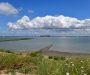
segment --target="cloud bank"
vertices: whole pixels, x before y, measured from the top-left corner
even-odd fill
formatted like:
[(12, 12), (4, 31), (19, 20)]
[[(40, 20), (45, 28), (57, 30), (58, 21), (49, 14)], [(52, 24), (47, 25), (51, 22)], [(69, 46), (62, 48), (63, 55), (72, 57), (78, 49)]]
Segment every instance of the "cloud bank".
[(4, 3), (3, 1), (1, 4), (0, 2), (0, 14), (7, 15), (14, 15), (18, 13), (19, 11), (13, 6), (7, 2)]
[(57, 28), (67, 28), (65, 29), (74, 28), (84, 28), (82, 29), (86, 28), (84, 29), (90, 28), (90, 19), (79, 20), (79, 19), (71, 17), (60, 15), (58, 16), (51, 16), (37, 17), (33, 19), (31, 19), (27, 16), (24, 16), (20, 19), (13, 23), (12, 22), (8, 22), (8, 24), (9, 28), (13, 30), (18, 29), (24, 29), (39, 28), (44, 28), (42, 29), (48, 28), (52, 29)]

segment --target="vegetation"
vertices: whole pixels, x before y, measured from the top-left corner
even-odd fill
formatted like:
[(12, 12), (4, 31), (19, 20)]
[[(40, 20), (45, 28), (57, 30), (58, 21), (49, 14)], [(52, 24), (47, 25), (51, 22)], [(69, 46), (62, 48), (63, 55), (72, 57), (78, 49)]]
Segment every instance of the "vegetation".
[(4, 73), (10, 73), (11, 71), (12, 75), (16, 75), (16, 72), (27, 74), (34, 75), (90, 75), (90, 58), (89, 54), (88, 56), (84, 56), (78, 57), (80, 56), (75, 57), (71, 56), (48, 56), (44, 55), (40, 52), (31, 52), (33, 53), (27, 52), (22, 53), (20, 52), (4, 51), (2, 50), (3, 51), (0, 50), (0, 72), (4, 71)]
[(4, 42), (13, 41), (25, 40), (31, 40), (31, 38), (18, 38), (14, 39), (10, 39), (6, 40), (8, 39), (4, 40), (0, 40), (0, 42)]

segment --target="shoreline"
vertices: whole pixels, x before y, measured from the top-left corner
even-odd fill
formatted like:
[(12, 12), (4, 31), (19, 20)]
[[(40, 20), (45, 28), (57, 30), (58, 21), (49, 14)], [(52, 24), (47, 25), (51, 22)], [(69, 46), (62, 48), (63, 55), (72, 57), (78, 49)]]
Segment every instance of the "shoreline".
[(90, 55), (90, 53), (80, 53), (76, 52), (78, 53), (74, 52), (64, 52), (51, 50), (49, 49), (54, 46), (52, 44), (47, 47), (40, 50), (44, 55), (53, 56), (79, 56), (86, 55), (84, 56)]
[(52, 50), (48, 51), (50, 50), (45, 51), (41, 50), (34, 51), (24, 50), (6, 50), (0, 49), (0, 52), (5, 52), (6, 51), (7, 52), (8, 51), (20, 53), (29, 53), (36, 52), (40, 52), (45, 55), (50, 56), (90, 56), (90, 53), (86, 53), (74, 52), (69, 52), (57, 51)]
[(90, 53), (73, 53), (67, 52), (55, 51), (47, 51), (43, 52), (44, 55), (53, 56), (90, 56)]
[(52, 56), (90, 56), (90, 53), (86, 53), (80, 52), (82, 53), (78, 52), (69, 52), (59, 51), (51, 50), (49, 49), (53, 47), (52, 43), (51, 45), (48, 46), (39, 50), (33, 50), (35, 51), (31, 50), (8, 50), (0, 49), (1, 52), (6, 51), (16, 52), (27, 53), (36, 52), (40, 52), (45, 55)]

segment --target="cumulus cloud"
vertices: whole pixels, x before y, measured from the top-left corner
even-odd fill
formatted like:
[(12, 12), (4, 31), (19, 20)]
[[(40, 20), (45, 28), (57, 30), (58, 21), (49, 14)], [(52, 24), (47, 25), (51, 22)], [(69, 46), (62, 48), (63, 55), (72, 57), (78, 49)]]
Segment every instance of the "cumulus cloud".
[(0, 14), (7, 15), (14, 15), (18, 13), (19, 11), (13, 6), (7, 2), (3, 2), (1, 3), (0, 4)]
[(24, 29), (39, 28), (45, 28), (43, 29), (48, 28), (52, 29), (55, 28), (64, 28), (62, 29), (67, 28), (65, 29), (74, 28), (90, 28), (90, 19), (79, 20), (79, 19), (71, 17), (60, 15), (58, 16), (51, 16), (37, 17), (33, 19), (31, 19), (27, 16), (23, 16), (22, 18), (18, 20), (14, 23), (10, 22), (8, 22), (8, 25), (10, 29)]

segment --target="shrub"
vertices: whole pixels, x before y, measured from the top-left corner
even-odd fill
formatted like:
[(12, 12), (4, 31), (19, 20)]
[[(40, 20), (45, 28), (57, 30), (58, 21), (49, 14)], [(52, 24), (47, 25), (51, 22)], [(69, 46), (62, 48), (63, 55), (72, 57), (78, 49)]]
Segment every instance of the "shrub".
[(19, 72), (24, 73), (26, 74), (31, 72), (31, 68), (28, 66), (23, 66), (20, 70), (19, 68)]
[(53, 59), (53, 56), (50, 56), (47, 58), (52, 59)]
[(12, 75), (16, 75), (16, 71), (13, 69), (10, 70), (11, 74)]
[(38, 53), (37, 52), (34, 52), (30, 53), (30, 56), (33, 57), (37, 57), (38, 55)]
[(5, 50), (6, 53), (14, 53), (14, 52), (9, 50)]
[(65, 57), (61, 56), (60, 58), (61, 60), (65, 60)]
[(57, 56), (54, 56), (53, 59), (55, 60), (59, 60), (61, 58)]

